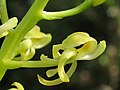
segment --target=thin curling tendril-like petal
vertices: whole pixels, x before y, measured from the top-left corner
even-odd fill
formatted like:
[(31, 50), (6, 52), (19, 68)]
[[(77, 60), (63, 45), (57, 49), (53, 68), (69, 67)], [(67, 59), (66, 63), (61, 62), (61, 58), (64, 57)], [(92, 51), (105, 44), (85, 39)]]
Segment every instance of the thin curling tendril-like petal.
[(16, 86), (16, 88), (7, 89), (10, 90), (24, 90), (24, 88), (20, 83), (16, 82), (15, 81), (12, 85), (12, 86)]
[[(46, 80), (40, 76), (38, 75), (37, 75), (39, 82), (44, 85), (49, 86), (57, 85), (63, 83), (60, 78), (53, 80)], [(66, 74), (67, 74), (69, 78), (72, 76), (76, 69), (77, 65), (77, 61), (74, 61), (71, 66), (69, 70), (68, 70)]]
[(53, 45), (52, 54), (53, 52), (53, 58), (57, 58), (61, 56), (61, 53), (60, 55), (59, 51), (62, 47), (62, 44), (57, 44), (59, 45)]
[(69, 78), (65, 72), (64, 68), (65, 62), (71, 58), (72, 57), (76, 55), (76, 51), (73, 47), (72, 49), (69, 49), (63, 52), (59, 60), (58, 65), (58, 74), (60, 78), (63, 82), (69, 82)]
[(24, 60), (28, 60), (32, 58), (34, 56), (35, 52), (35, 50), (32, 46), (32, 41), (29, 39), (25, 39), (27, 40), (24, 40), (20, 43), (19, 48), (19, 49), (21, 56)]
[(58, 69), (57, 68), (48, 70), (47, 71), (46, 73), (47, 77), (51, 77), (55, 75), (56, 73), (57, 75)]

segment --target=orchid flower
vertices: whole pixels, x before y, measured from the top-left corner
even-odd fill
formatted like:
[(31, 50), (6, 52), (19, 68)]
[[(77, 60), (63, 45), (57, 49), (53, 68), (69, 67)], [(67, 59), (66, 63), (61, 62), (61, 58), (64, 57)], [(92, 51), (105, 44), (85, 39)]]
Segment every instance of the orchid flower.
[(41, 32), (39, 26), (34, 26), (34, 28), (29, 31), (23, 39), (19, 45), (18, 49), (19, 49), (20, 54), (23, 60), (28, 60), (32, 58), (35, 54), (35, 49), (39, 49), (44, 47), (45, 46), (50, 42), (52, 37), (51, 36), (50, 34), (46, 34)]
[[(77, 65), (77, 60), (92, 60), (94, 59), (103, 53), (106, 47), (106, 43), (103, 39), (103, 41), (101, 41), (98, 45), (97, 42), (94, 38), (90, 37), (87, 33), (83, 32), (76, 32), (70, 35), (64, 40), (63, 40), (62, 44), (54, 45), (53, 48), (53, 60), (57, 60), (58, 62), (58, 67), (54, 69), (48, 70), (46, 73), (48, 77), (51, 77), (54, 76), (57, 72), (59, 76), (59, 78), (54, 80), (49, 81), (51, 80), (46, 80), (41, 77), (38, 75), (39, 82), (45, 85), (46, 85), (50, 86), (59, 84), (63, 82), (67, 82), (71, 81), (69, 79), (75, 70), (75, 69)], [(72, 65), (68, 71), (69, 72), (65, 72), (64, 67), (64, 66), (69, 63), (72, 62)], [(50, 58), (46, 58), (48, 57), (43, 55), (41, 56), (41, 60), (46, 61), (44, 60), (48, 61), (46, 60), (51, 60)], [(58, 51), (63, 50), (63, 52), (61, 53)]]

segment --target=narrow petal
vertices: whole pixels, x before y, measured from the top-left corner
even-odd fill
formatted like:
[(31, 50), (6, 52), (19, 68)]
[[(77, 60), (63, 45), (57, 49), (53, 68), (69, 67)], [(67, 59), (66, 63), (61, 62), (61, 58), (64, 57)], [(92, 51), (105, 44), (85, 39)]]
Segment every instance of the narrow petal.
[(63, 47), (66, 48), (71, 48), (79, 46), (89, 41), (90, 41), (90, 37), (87, 33), (83, 32), (76, 32), (72, 34), (67, 37), (62, 43)]
[(17, 87), (15, 88), (7, 89), (10, 90), (24, 90), (24, 87), (19, 83), (17, 82), (15, 82), (11, 85)]
[(58, 63), (58, 74), (60, 78), (63, 82), (69, 82), (69, 78), (65, 72), (64, 67), (65, 64), (67, 60), (68, 60), (72, 57), (76, 55), (76, 53), (75, 49), (71, 49), (64, 51), (61, 56)]
[(0, 26), (0, 38), (7, 35), (8, 34), (8, 30), (12, 29), (17, 26), (18, 20), (16, 17), (14, 17), (10, 19), (6, 22)]
[(59, 45), (53, 45), (52, 54), (53, 54), (53, 58), (57, 58), (61, 56), (61, 54), (59, 52), (60, 49), (62, 49), (62, 44), (57, 44)]
[(31, 39), (33, 44), (32, 46), (36, 49), (39, 49), (45, 46), (51, 41), (52, 37), (50, 34), (47, 34), (47, 35), (41, 38), (33, 38)]
[(55, 69), (51, 69), (46, 72), (47, 77), (51, 77), (55, 75), (56, 73), (57, 75), (58, 69), (56, 67)]
[(35, 50), (32, 46), (32, 41), (29, 39), (25, 39), (27, 40), (23, 40), (20, 44), (19, 47), (19, 51), (21, 55), (21, 56), (24, 60), (28, 60), (32, 58), (34, 56), (35, 52)]
[(41, 38), (45, 36), (45, 33), (40, 32), (40, 27), (36, 25), (37, 26), (35, 26), (26, 34), (24, 38), (26, 39), (35, 38)]
[(89, 41), (84, 44), (81, 48), (77, 49), (76, 60), (79, 60), (80, 58), (85, 56), (95, 51), (95, 50), (97, 46), (97, 41), (94, 39), (90, 39)]
[[(52, 86), (57, 85), (63, 83), (63, 80), (62, 82), (60, 78), (53, 80), (46, 80), (38, 75), (37, 75), (39, 82), (44, 85), (48, 86)], [(69, 70), (68, 70), (66, 74), (67, 74), (69, 78), (72, 76), (76, 69), (77, 65), (77, 61), (74, 61), (72, 64), (72, 65)]]
[(104, 40), (100, 42), (94, 52), (87, 55), (83, 57), (79, 58), (79, 60), (92, 60), (98, 57), (99, 56), (105, 51), (106, 47), (106, 42)]

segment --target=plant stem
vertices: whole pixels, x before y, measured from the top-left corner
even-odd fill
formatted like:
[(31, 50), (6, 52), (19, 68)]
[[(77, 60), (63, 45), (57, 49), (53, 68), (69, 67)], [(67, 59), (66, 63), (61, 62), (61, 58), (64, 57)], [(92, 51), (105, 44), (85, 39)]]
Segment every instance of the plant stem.
[(14, 31), (13, 29), (5, 39), (2, 45), (0, 52), (0, 60), (7, 60), (5, 59), (9, 60), (7, 59), (11, 60), (14, 56), (15, 51), (18, 45), (27, 32), (33, 28), (38, 22), (38, 21), (42, 19), (42, 16), (40, 16), (40, 12), (41, 14), (46, 5), (48, 1), (49, 0), (35, 0), (33, 4), (28, 12), (19, 24), (15, 29)]
[(1, 19), (2, 23), (5, 23), (8, 19), (8, 15), (6, 5), (6, 0), (0, 0), (0, 9)]
[(13, 69), (22, 67), (29, 68), (39, 68), (48, 67), (57, 66), (58, 65), (58, 61), (54, 60), (56, 61), (52, 60), (54, 61), (48, 61), (44, 62), (46, 61), (42, 61), (38, 60), (40, 61), (10, 61), (6, 62), (6, 65), (10, 67), (8, 68), (11, 69), (15, 68)]
[(93, 0), (85, 0), (83, 3), (74, 8), (67, 10), (54, 12), (50, 12), (44, 11), (43, 14), (43, 18), (49, 20), (57, 19), (61, 19), (61, 18), (75, 15), (84, 11), (93, 5)]
[(4, 75), (7, 70), (7, 69), (1, 61), (0, 66), (0, 82), (1, 80), (2, 79)]

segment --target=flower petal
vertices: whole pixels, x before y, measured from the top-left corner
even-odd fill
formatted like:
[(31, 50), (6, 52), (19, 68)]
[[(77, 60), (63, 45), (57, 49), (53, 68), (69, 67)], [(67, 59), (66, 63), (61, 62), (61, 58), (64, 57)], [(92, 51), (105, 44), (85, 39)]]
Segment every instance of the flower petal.
[(66, 48), (71, 48), (79, 46), (86, 43), (86, 42), (90, 41), (90, 37), (87, 33), (83, 32), (76, 32), (72, 34), (67, 37), (62, 43), (63, 47)]
[(90, 37), (89, 41), (84, 44), (81, 48), (77, 49), (76, 60), (78, 60), (82, 57), (86, 56), (86, 55), (91, 53), (94, 52), (97, 46), (97, 41), (94, 39), (93, 39)]
[(8, 30), (12, 29), (17, 26), (18, 20), (16, 17), (14, 17), (10, 19), (6, 22), (0, 26), (0, 38), (8, 34)]
[(16, 88), (12, 88), (8, 90), (24, 90), (24, 88), (20, 83), (16, 82), (15, 81), (12, 85), (12, 86), (16, 86)]
[[(63, 80), (62, 82), (60, 78), (53, 80), (46, 80), (40, 76), (38, 75), (37, 75), (39, 82), (44, 85), (49, 86), (57, 85), (63, 83)], [(66, 74), (69, 76), (67, 77), (71, 77), (75, 71), (77, 66), (77, 61), (74, 61), (72, 64), (72, 65), (69, 70), (68, 70)]]
[(25, 39), (27, 40), (24, 40), (20, 43), (19, 48), (19, 49), (21, 56), (24, 60), (28, 60), (32, 58), (34, 56), (35, 52), (35, 50), (32, 46), (32, 41), (29, 39)]
[(97, 47), (92, 53), (88, 54), (85, 56), (78, 59), (79, 60), (92, 60), (96, 58), (102, 54), (105, 50), (106, 46), (106, 42), (104, 40), (100, 42)]
[(64, 67), (65, 64), (67, 60), (68, 60), (74, 56), (76, 55), (76, 51), (73, 47), (72, 49), (66, 50), (63, 52), (59, 60), (58, 65), (58, 74), (60, 78), (63, 82), (69, 82), (69, 78), (65, 72)]
[(45, 34), (47, 35), (41, 38), (33, 38), (31, 39), (33, 44), (33, 46), (35, 49), (39, 49), (45, 46), (51, 41), (52, 37), (50, 34)]
[(56, 73), (57, 75), (58, 69), (56, 67), (55, 69), (51, 69), (46, 72), (47, 77), (51, 77), (55, 75)]
[(40, 27), (36, 25), (37, 26), (35, 26), (26, 34), (24, 38), (26, 39), (35, 38), (41, 38), (47, 35), (41, 32), (40, 31)]

